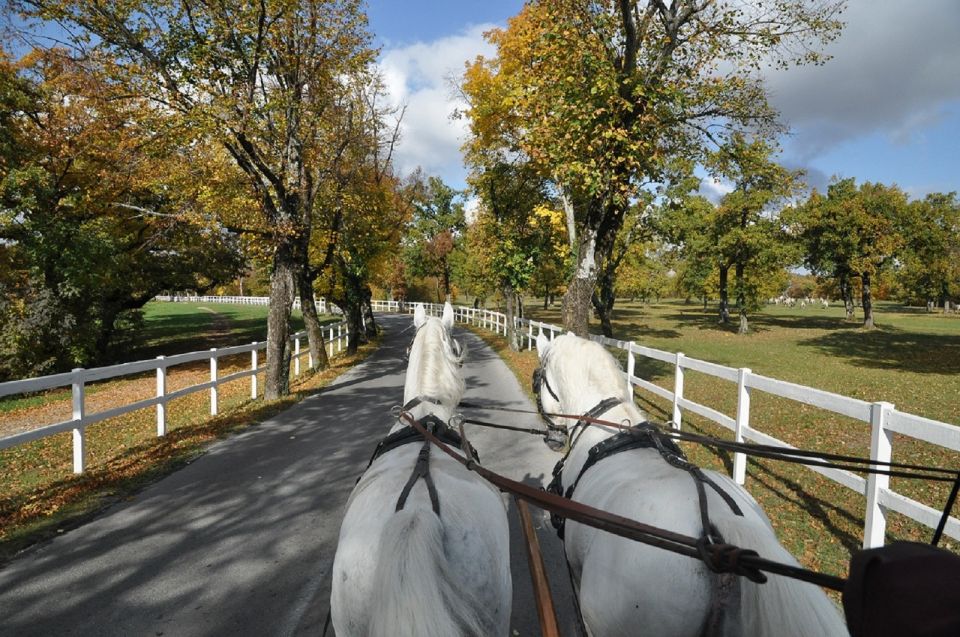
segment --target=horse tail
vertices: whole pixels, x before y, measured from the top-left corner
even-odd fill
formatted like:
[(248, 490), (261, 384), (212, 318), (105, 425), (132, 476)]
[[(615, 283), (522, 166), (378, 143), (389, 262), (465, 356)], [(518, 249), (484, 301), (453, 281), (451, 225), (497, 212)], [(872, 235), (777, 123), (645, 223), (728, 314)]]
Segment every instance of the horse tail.
[[(741, 577), (741, 617), (743, 634), (784, 637), (819, 636), (831, 637), (837, 635), (845, 636), (849, 634), (838, 608), (819, 586), (783, 576), (767, 573), (768, 582), (759, 584)], [(722, 516), (717, 525), (726, 542), (745, 548), (756, 550), (761, 556), (775, 561), (797, 565), (797, 561), (777, 540), (773, 531), (762, 518), (753, 517), (747, 512), (747, 518)]]
[(372, 610), (369, 636), (374, 637), (394, 637), (398, 635), (433, 637), (464, 635), (483, 637), (486, 633), (483, 618), (478, 615), (479, 607), (456, 579), (444, 551), (444, 531), (442, 521), (432, 511), (411, 507), (394, 513), (383, 530), (381, 545), (381, 558), (376, 568), (371, 601)]

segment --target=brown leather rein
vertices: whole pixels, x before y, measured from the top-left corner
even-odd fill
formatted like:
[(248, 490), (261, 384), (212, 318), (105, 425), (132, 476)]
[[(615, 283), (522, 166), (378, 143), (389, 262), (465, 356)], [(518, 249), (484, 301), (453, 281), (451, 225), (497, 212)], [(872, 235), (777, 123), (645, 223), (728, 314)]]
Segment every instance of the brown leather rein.
[(436, 437), (415, 418), (404, 410), (398, 415), (429, 441), (469, 470), (473, 471), (503, 491), (510, 493), (552, 513), (610, 533), (693, 558), (703, 560), (710, 569), (719, 573), (734, 573), (754, 580), (763, 579), (761, 571), (789, 577), (839, 591), (843, 590), (845, 579), (774, 561), (761, 557), (754, 551), (727, 544), (704, 544), (696, 538), (649, 525), (577, 502), (565, 498), (508, 478), (487, 469), (471, 458), (464, 458)]

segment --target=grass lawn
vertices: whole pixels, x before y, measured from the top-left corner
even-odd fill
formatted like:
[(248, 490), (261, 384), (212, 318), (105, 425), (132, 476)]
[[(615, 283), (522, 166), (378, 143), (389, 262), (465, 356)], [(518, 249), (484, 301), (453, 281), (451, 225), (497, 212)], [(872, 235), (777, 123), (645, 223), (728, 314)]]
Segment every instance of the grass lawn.
[[(614, 314), (614, 337), (732, 367), (749, 367), (756, 373), (869, 401), (887, 400), (903, 411), (960, 425), (960, 316), (929, 315), (922, 310), (881, 303), (876, 312), (877, 329), (865, 330), (844, 320), (843, 308), (787, 308), (772, 306), (750, 318), (751, 334), (736, 335), (736, 326), (719, 326), (713, 308), (704, 311), (701, 304), (667, 301), (651, 304), (619, 303)], [(800, 466), (764, 460), (748, 462), (747, 487), (767, 511), (783, 543), (807, 566), (844, 576), (850, 553), (861, 545), (865, 498)], [(752, 392), (751, 427), (799, 447), (869, 456), (870, 425), (756, 391)], [(736, 386), (731, 383), (692, 371), (686, 371), (684, 396), (730, 415), (736, 415)], [(894, 460), (960, 469), (960, 455), (898, 435), (893, 442)], [(893, 478), (893, 489), (942, 510), (950, 486), (943, 483), (923, 483)], [(895, 513), (888, 514), (888, 539), (928, 541), (933, 532)], [(673, 366), (637, 356), (637, 375), (673, 390)], [(686, 446), (692, 461), (729, 474), (733, 463), (728, 454)], [(672, 416), (669, 403), (638, 389), (637, 400), (655, 421), (664, 422)], [(525, 388), (536, 361), (534, 353), (511, 354), (491, 340), (511, 363)], [(685, 412), (683, 428), (729, 439), (732, 432), (699, 417)], [(547, 310), (532, 300), (526, 306), (528, 318), (561, 324), (559, 305)], [(948, 538), (940, 544), (957, 551), (959, 543)], [(599, 333), (599, 325), (592, 325), (590, 330)]]

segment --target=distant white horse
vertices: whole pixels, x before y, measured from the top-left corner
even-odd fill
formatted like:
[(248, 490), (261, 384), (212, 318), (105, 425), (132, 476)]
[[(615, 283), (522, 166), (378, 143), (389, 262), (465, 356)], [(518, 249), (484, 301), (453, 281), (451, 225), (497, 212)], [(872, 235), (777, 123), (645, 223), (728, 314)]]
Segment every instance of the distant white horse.
[[(431, 448), (404, 422), (397, 420), (349, 498), (333, 566), (331, 604), (331, 616), (337, 637), (366, 636), (445, 637), (463, 635), (482, 637), (509, 634), (512, 594), (509, 560), (509, 532), (504, 501), (494, 487), (436, 448)], [(441, 319), (427, 317), (422, 304), (415, 307), (414, 322), (417, 332), (410, 350), (404, 393), (405, 408), (421, 422), (449, 422), (464, 392), (464, 383), (459, 371), (463, 352), (450, 333), (454, 321), (452, 308), (447, 302)]]
[[(738, 635), (780, 637), (848, 635), (837, 608), (819, 587), (769, 573), (767, 583), (758, 584), (741, 577), (715, 575), (701, 561), (626, 539), (569, 520), (565, 526), (564, 548), (579, 598), (582, 616), (589, 633), (595, 637), (646, 635), (675, 637), (709, 635)], [(704, 532), (696, 485), (689, 472), (668, 464), (655, 447), (635, 448), (604, 457), (581, 474), (592, 446), (619, 433), (619, 428), (568, 424), (572, 445), (558, 478), (564, 493), (576, 482), (571, 499), (654, 526), (699, 538)], [(549, 341), (542, 335), (536, 340), (540, 358), (539, 395), (544, 413), (587, 414), (612, 422), (643, 423), (646, 417), (634, 404), (617, 361), (599, 344), (568, 334)], [(764, 558), (795, 564), (795, 560), (778, 542), (766, 515), (751, 496), (729, 477), (710, 471), (702, 472), (731, 498), (730, 504), (707, 484), (708, 518), (725, 542), (756, 551)], [(736, 515), (732, 503), (743, 513)]]

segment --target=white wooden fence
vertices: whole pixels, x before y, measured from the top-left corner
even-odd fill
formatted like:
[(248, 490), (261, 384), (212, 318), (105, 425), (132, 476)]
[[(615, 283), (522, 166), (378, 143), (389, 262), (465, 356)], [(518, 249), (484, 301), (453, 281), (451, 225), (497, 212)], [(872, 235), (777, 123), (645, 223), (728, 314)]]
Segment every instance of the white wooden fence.
[[(168, 302), (215, 303), (269, 306), (269, 297), (263, 296), (202, 296), (183, 294), (181, 295), (161, 295), (153, 298), (154, 300)], [(342, 310), (333, 303), (327, 303), (324, 297), (314, 299), (319, 313), (342, 314)], [(302, 307), (299, 297), (294, 300), (293, 307), (298, 310)]]
[[(167, 427), (167, 404), (172, 400), (194, 392), (210, 389), (210, 415), (218, 414), (218, 387), (225, 383), (247, 377), (251, 378), (251, 399), (258, 398), (257, 375), (263, 371), (258, 362), (259, 352), (266, 349), (266, 342), (260, 341), (249, 344), (187, 353), (91, 369), (77, 368), (69, 372), (41, 377), (0, 383), (0, 397), (32, 393), (69, 386), (72, 390), (72, 416), (70, 420), (44, 426), (0, 438), (0, 450), (70, 430), (73, 434), (73, 472), (82, 473), (85, 468), (85, 430), (87, 426), (140, 409), (156, 407), (156, 436), (165, 436)], [(85, 410), (85, 388), (88, 383), (114, 378), (142, 374), (153, 370), (156, 374), (156, 396), (91, 414)], [(209, 359), (210, 380), (171, 392), (167, 391), (167, 373), (171, 367)], [(348, 332), (346, 322), (323, 325), (329, 357), (343, 351)], [(218, 372), (218, 359), (248, 352), (251, 356), (249, 369), (222, 376)], [(306, 332), (299, 332), (291, 336), (293, 373), (299, 376), (301, 369), (301, 359), (306, 355), (308, 368), (313, 368), (314, 363), (308, 349), (301, 351), (301, 340), (306, 337)]]
[[(668, 352), (592, 334), (591, 339), (608, 347), (626, 352), (625, 381), (632, 387), (637, 387), (672, 402), (672, 425), (679, 430), (684, 410), (699, 415), (732, 431), (736, 442), (750, 441), (789, 448), (793, 446), (749, 426), (752, 392), (757, 391), (809, 405), (867, 423), (871, 426), (870, 459), (882, 462), (891, 462), (893, 434), (897, 433), (960, 453), (960, 427), (899, 411), (889, 402), (869, 402), (756, 374), (747, 368), (732, 368), (688, 357), (679, 352)], [(895, 511), (932, 529), (938, 525), (942, 512), (894, 491), (889, 487), (889, 476), (871, 474), (865, 479), (849, 471), (811, 466), (807, 468), (865, 496), (866, 502), (863, 547), (870, 548), (884, 545), (887, 511)], [(684, 374), (688, 369), (727, 381), (737, 396), (737, 412), (732, 416), (684, 397)], [(673, 392), (633, 375), (637, 355), (673, 365), (674, 370)], [(456, 320), (506, 335), (506, 315), (495, 311), (458, 306), (455, 310)], [(533, 349), (538, 334), (543, 333), (552, 339), (564, 329), (552, 324), (515, 318), (515, 327), (527, 349)], [(733, 474), (734, 481), (743, 485), (746, 475), (746, 454), (734, 453)], [(945, 527), (944, 534), (960, 541), (960, 520), (950, 516)], [(399, 311), (396, 303), (379, 302), (373, 309), (381, 311)], [(429, 312), (437, 316), (443, 310), (441, 305), (429, 304)], [(412, 311), (412, 304), (407, 304), (406, 311)]]
[[(679, 429), (684, 410), (695, 413), (732, 431), (735, 440), (788, 447), (792, 446), (749, 426), (751, 396), (754, 390), (798, 402), (871, 424), (871, 459), (887, 463), (892, 457), (893, 433), (898, 433), (960, 453), (960, 427), (898, 411), (888, 402), (868, 402), (755, 374), (749, 368), (731, 368), (673, 353), (595, 335), (590, 338), (606, 346), (626, 352), (625, 382), (672, 402), (672, 423)], [(172, 399), (209, 388), (211, 413), (217, 413), (217, 389), (220, 384), (248, 376), (251, 380), (251, 398), (257, 396), (258, 352), (266, 348), (264, 342), (184, 354), (93, 369), (79, 369), (57, 375), (0, 383), (0, 397), (31, 393), (66, 386), (72, 387), (73, 413), (71, 420), (0, 438), (0, 450), (72, 429), (74, 472), (84, 471), (84, 432), (85, 426), (139, 409), (156, 406), (157, 436), (166, 433), (166, 404)], [(895, 511), (928, 527), (935, 528), (942, 512), (891, 490), (888, 476), (871, 475), (865, 479), (848, 471), (819, 467), (808, 468), (865, 496), (866, 504), (863, 546), (867, 548), (883, 546), (887, 511)], [(84, 384), (115, 377), (144, 373), (151, 370), (157, 371), (157, 396), (93, 414), (84, 413)], [(728, 381), (738, 399), (734, 417), (684, 397), (684, 374), (689, 369)], [(169, 367), (206, 359), (210, 360), (211, 380), (168, 393), (166, 389), (166, 374)], [(633, 375), (637, 355), (664, 362), (674, 366), (673, 392)], [(456, 306), (455, 320), (506, 335), (506, 315), (491, 310)], [(528, 350), (533, 348), (537, 334), (543, 333), (552, 339), (564, 329), (551, 324), (517, 318), (515, 325)], [(217, 372), (217, 359), (247, 352), (251, 354), (251, 369), (220, 377)], [(266, 297), (189, 297), (190, 302), (264, 304)], [(347, 327), (342, 323), (326, 327), (330, 355), (341, 350)], [(371, 301), (375, 312), (412, 312), (414, 305), (390, 301)], [(746, 474), (746, 456), (741, 453), (734, 453), (733, 478), (742, 485)], [(293, 336), (295, 374), (300, 374), (301, 342), (303, 331)], [(960, 541), (960, 519), (949, 517), (944, 533)], [(425, 304), (430, 314), (439, 315), (443, 307), (437, 304)], [(185, 297), (158, 297), (158, 300), (189, 300)]]

